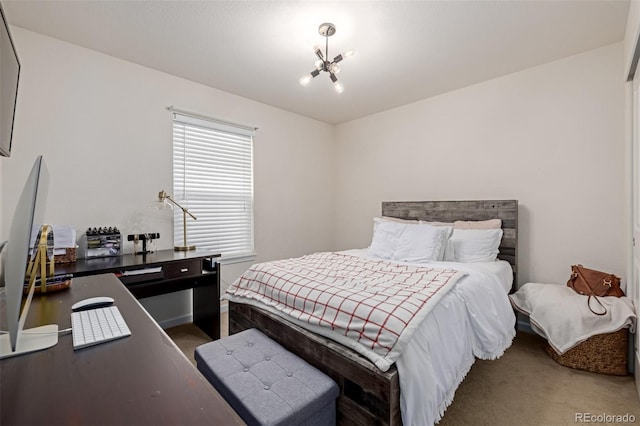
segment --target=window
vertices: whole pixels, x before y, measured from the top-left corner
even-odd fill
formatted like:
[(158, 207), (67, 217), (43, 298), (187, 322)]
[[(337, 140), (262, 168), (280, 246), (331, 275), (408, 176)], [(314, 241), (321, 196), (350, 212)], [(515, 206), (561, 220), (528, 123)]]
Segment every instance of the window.
[[(173, 194), (177, 201), (186, 207), (198, 220), (187, 219), (188, 245), (195, 245), (199, 249), (212, 250), (222, 254), (222, 259), (226, 260), (246, 258), (254, 255), (253, 214), (253, 186), (252, 147), (254, 130), (226, 123), (178, 113), (174, 112), (173, 133)], [(174, 241), (183, 241), (183, 218), (181, 209), (174, 209)]]

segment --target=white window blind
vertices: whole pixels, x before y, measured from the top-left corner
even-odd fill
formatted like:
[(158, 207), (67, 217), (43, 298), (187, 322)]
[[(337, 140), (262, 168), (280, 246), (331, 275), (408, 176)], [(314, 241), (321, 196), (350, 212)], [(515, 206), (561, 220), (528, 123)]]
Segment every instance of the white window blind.
[[(253, 160), (252, 155), (253, 131), (225, 123), (174, 113), (173, 132), (173, 194), (176, 200), (196, 216), (197, 220), (187, 219), (188, 245), (195, 245), (199, 249), (206, 249), (221, 253), (223, 260), (237, 259), (254, 255), (253, 196)], [(183, 218), (181, 209), (174, 209), (174, 241), (183, 241)]]

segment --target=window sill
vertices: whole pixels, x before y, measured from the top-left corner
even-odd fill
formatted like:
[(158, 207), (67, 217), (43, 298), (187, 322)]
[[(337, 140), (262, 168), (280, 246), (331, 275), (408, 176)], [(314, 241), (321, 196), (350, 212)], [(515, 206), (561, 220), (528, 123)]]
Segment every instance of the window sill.
[(226, 258), (222, 257), (218, 259), (218, 262), (222, 265), (240, 263), (251, 262), (255, 261), (256, 256), (257, 255), (254, 254), (250, 255), (242, 256), (238, 257)]

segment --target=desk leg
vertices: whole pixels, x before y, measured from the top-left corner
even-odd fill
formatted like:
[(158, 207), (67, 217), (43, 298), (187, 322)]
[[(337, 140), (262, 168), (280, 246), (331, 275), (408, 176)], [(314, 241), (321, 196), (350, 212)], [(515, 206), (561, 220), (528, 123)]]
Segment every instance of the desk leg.
[(206, 333), (210, 337), (214, 340), (220, 339), (220, 283), (219, 264), (217, 264), (215, 273), (212, 272), (204, 275), (197, 280), (206, 280), (206, 285), (193, 288), (193, 299), (192, 303), (193, 315), (193, 323)]

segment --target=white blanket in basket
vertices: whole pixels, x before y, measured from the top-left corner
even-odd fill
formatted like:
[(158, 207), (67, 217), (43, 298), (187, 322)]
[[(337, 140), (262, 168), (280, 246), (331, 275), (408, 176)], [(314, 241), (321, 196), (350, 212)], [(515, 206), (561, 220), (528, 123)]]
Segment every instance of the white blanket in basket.
[[(593, 314), (587, 306), (588, 297), (577, 293), (567, 286), (554, 284), (526, 283), (517, 292), (509, 296), (513, 307), (528, 316), (533, 330), (546, 339), (556, 352), (562, 354), (594, 335), (610, 333), (617, 331), (625, 327), (630, 327), (630, 332), (635, 330), (636, 317), (631, 300), (626, 297), (599, 297), (598, 300), (607, 308), (607, 313), (601, 316)], [(603, 309), (592, 298), (591, 302), (593, 310)]]

